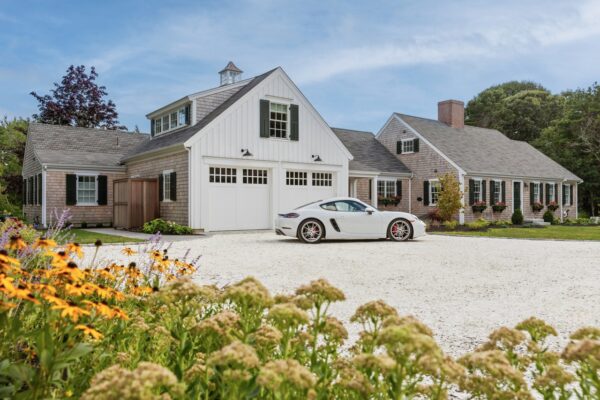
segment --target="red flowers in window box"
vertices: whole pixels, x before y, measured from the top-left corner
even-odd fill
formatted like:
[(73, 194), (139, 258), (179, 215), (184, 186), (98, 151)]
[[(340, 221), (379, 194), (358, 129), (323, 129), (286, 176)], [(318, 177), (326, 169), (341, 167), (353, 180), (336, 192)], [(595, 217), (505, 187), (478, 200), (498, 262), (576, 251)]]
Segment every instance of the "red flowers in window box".
[(531, 206), (533, 211), (536, 212), (537, 212), (541, 211), (544, 207), (544, 205), (542, 203), (538, 202), (534, 202)]
[(390, 197), (378, 196), (378, 204), (385, 206), (391, 205), (392, 206), (396, 206), (399, 204), (401, 200), (401, 196), (394, 196)]
[(547, 206), (548, 210), (552, 211), (553, 212), (559, 208), (559, 206), (556, 201), (551, 201)]
[(493, 205), (492, 206), (493, 211), (496, 212), (501, 212), (505, 210), (507, 206), (506, 203), (502, 202), (498, 202)]
[(480, 213), (484, 211), (487, 207), (487, 203), (484, 201), (476, 201), (472, 206), (472, 208), (473, 212), (478, 213)]

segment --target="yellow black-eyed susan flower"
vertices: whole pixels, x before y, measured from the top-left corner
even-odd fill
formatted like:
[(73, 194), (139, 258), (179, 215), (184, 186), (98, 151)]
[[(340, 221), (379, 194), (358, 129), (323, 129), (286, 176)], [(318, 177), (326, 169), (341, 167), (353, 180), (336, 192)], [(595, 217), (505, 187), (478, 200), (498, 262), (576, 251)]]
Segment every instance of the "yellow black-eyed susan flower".
[(80, 330), (85, 334), (91, 336), (93, 339), (98, 340), (102, 339), (103, 335), (91, 326), (85, 325), (80, 325), (82, 324), (75, 326), (75, 329)]
[(64, 304), (56, 305), (52, 307), (52, 309), (61, 311), (61, 317), (66, 318), (70, 318), (74, 322), (78, 322), (79, 318), (85, 315), (90, 315), (90, 312), (78, 306), (73, 302), (69, 301)]
[(56, 241), (43, 237), (41, 237), (36, 240), (33, 245), (34, 248), (38, 248), (47, 249), (56, 247), (57, 245)]
[(76, 254), (79, 259), (83, 258), (83, 251), (81, 246), (79, 243), (73, 242), (75, 243), (70, 243), (66, 245), (66, 248), (67, 252), (71, 253)]
[(121, 250), (121, 251), (124, 255), (131, 256), (137, 253), (137, 252), (129, 247), (126, 247)]
[(10, 237), (6, 245), (7, 248), (13, 250), (19, 251), (27, 247), (27, 245), (20, 235), (16, 234), (11, 236)]

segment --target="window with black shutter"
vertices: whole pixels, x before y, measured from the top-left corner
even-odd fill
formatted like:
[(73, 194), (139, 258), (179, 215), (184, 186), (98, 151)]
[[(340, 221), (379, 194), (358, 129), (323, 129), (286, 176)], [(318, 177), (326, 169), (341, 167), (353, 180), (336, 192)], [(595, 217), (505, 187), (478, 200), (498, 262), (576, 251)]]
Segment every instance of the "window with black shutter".
[(42, 187), (42, 173), (38, 174), (38, 204), (41, 205), (42, 205), (43, 201), (42, 200), (42, 192), (43, 194)]
[(427, 206), (428, 206), (430, 202), (429, 191), (429, 185), (430, 185), (429, 181), (424, 181), (423, 188), (423, 204)]
[(169, 188), (170, 194), (170, 200), (172, 201), (176, 201), (177, 193), (177, 189), (176, 172), (171, 172), (170, 175), (170, 184)]
[(108, 195), (107, 191), (108, 189), (108, 183), (107, 176), (101, 175), (97, 177), (98, 181), (98, 188), (97, 201), (98, 205), (107, 205)]
[(77, 205), (77, 176), (74, 174), (66, 174), (66, 205)]

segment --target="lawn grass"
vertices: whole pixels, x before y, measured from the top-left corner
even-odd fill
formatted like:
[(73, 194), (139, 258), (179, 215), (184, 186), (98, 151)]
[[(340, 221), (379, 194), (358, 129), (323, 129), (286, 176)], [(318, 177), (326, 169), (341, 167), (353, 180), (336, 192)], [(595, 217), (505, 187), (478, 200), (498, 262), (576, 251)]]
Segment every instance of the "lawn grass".
[(104, 244), (132, 242), (143, 242), (143, 240), (129, 237), (111, 235), (93, 232), (88, 231), (80, 229), (71, 229), (68, 234), (73, 235), (73, 242), (81, 244), (91, 244), (95, 243), (99, 239)]
[(458, 236), (472, 236), (479, 237), (502, 238), (537, 239), (583, 240), (600, 240), (600, 226), (570, 226), (552, 225), (552, 226), (533, 228), (512, 227), (506, 228), (492, 228), (485, 231), (455, 231), (431, 232), (431, 234), (442, 234)]

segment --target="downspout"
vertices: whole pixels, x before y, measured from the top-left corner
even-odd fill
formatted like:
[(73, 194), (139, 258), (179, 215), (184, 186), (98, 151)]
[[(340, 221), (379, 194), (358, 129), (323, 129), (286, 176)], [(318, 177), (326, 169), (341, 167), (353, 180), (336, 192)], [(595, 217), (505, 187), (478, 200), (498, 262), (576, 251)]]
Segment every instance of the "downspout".
[(408, 212), (412, 214), (412, 181), (414, 177), (414, 173), (411, 172), (411, 174), (409, 180), (409, 188), (408, 207)]
[(188, 157), (188, 173), (187, 175), (188, 179), (187, 208), (187, 224), (190, 228), (191, 226), (191, 222), (192, 218), (191, 211), (191, 197), (192, 189), (191, 184), (192, 180), (191, 178), (192, 174), (191, 163), (191, 158), (192, 154), (191, 151), (191, 147), (184, 147), (187, 151)]
[(560, 222), (563, 223), (564, 217), (564, 209), (563, 211), (564, 204), (563, 206), (564, 201), (563, 200), (565, 195), (564, 194), (564, 185), (567, 180), (565, 177), (562, 182), (560, 186), (561, 187), (560, 191), (560, 195), (559, 197), (557, 193), (557, 200), (559, 200), (560, 204)]
[(47, 203), (46, 198), (47, 176), (47, 166), (43, 165), (42, 166), (42, 188), (41, 211), (41, 225), (45, 228), (47, 228), (47, 214), (46, 209)]
[(462, 193), (461, 199), (461, 203), (462, 207), (459, 211), (459, 223), (460, 225), (464, 225), (465, 221), (465, 195), (464, 191), (465, 185), (464, 186), (465, 180), (465, 175), (459, 172), (459, 186)]

